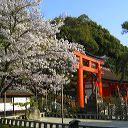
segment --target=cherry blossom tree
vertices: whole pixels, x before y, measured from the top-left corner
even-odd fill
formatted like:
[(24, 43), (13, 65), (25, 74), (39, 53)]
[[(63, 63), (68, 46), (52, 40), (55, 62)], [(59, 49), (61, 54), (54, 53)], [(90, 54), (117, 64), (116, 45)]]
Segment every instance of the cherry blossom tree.
[(66, 40), (60, 39), (61, 40), (56, 39), (56, 35), (59, 31), (58, 27), (59, 28), (63, 23), (56, 24), (52, 24), (48, 21), (44, 20), (39, 11), (38, 6), (41, 1), (39, 0), (1, 0), (0, 3), (0, 95), (13, 85), (16, 88), (35, 89), (42, 93), (45, 87), (49, 88), (53, 90), (59, 90), (62, 84), (65, 84), (69, 82), (69, 77), (71, 73), (75, 71), (73, 64), (77, 62), (77, 60), (73, 53), (74, 50), (77, 50), (83, 52), (83, 46), (79, 45), (76, 43), (70, 43)]

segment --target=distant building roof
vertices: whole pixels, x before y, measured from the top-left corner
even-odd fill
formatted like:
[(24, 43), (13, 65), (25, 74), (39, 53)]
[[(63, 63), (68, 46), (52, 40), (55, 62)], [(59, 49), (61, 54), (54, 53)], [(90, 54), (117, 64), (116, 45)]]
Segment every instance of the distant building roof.
[[(7, 90), (6, 93), (6, 97), (29, 97), (34, 95), (30, 92), (29, 92), (22, 90)], [(4, 94), (3, 92), (2, 97), (4, 97), (5, 93)]]
[[(103, 68), (103, 72), (102, 79), (104, 80), (113, 82), (118, 83), (120, 80), (120, 78), (108, 68)], [(128, 83), (128, 80), (123, 80), (123, 83)]]

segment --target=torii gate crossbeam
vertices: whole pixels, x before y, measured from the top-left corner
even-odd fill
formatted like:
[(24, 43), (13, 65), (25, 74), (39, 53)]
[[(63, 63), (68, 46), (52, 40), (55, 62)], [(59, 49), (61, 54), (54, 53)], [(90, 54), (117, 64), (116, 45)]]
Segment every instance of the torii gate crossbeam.
[[(78, 57), (77, 72), (78, 76), (77, 91), (78, 102), (80, 107), (83, 108), (84, 108), (84, 93), (83, 78), (83, 71), (86, 71), (96, 73), (97, 78), (98, 80), (97, 82), (98, 84), (100, 97), (101, 96), (103, 95), (102, 88), (102, 80), (101, 76), (102, 70), (101, 65), (105, 64), (104, 63), (104, 61), (103, 60), (95, 59), (91, 57), (84, 55), (77, 51), (74, 51), (74, 54)], [(88, 62), (86, 63), (88, 64), (84, 65), (84, 61)]]

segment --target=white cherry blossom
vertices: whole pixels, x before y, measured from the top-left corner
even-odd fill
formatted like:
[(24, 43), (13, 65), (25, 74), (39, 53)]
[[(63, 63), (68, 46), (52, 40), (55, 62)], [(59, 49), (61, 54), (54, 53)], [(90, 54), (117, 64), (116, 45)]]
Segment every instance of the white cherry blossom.
[(61, 89), (61, 84), (66, 84), (70, 81), (69, 77), (75, 70), (72, 65), (77, 62), (77, 58), (73, 53), (74, 50), (77, 50), (83, 52), (83, 46), (76, 43), (71, 43), (66, 40), (60, 39), (61, 40), (56, 39), (56, 35), (59, 31), (59, 27), (64, 23), (56, 24), (52, 24), (48, 21), (44, 20), (38, 10), (38, 7), (40, 0), (1, 0), (0, 3), (0, 88), (1, 94), (6, 87), (7, 88), (12, 85), (21, 88), (26, 88), (30, 89), (34, 84), (34, 87), (38, 89), (40, 93), (43, 93), (43, 89), (47, 87), (53, 91)]

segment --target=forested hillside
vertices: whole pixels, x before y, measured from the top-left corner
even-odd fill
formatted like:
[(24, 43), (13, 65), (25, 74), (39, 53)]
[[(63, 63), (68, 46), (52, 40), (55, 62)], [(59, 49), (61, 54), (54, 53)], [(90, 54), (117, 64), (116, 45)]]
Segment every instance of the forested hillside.
[[(69, 16), (65, 18), (59, 17), (55, 18), (52, 22), (57, 21), (58, 23), (61, 19), (62, 20), (64, 21), (64, 25), (60, 28), (60, 33), (57, 34), (57, 38), (65, 38), (63, 39), (68, 40), (71, 42), (76, 42), (81, 44), (85, 46), (86, 51), (94, 55), (101, 56), (107, 56), (107, 63), (111, 69), (112, 68), (117, 74), (121, 74), (121, 71), (124, 70), (121, 66), (123, 65), (122, 61), (125, 62), (123, 58), (127, 61), (125, 56), (127, 56), (128, 51), (128, 47), (122, 45), (120, 41), (117, 38), (110, 34), (110, 32), (106, 29), (99, 25), (95, 22), (90, 19), (87, 15), (83, 14), (78, 17), (71, 17)], [(126, 72), (126, 69), (125, 70)]]

